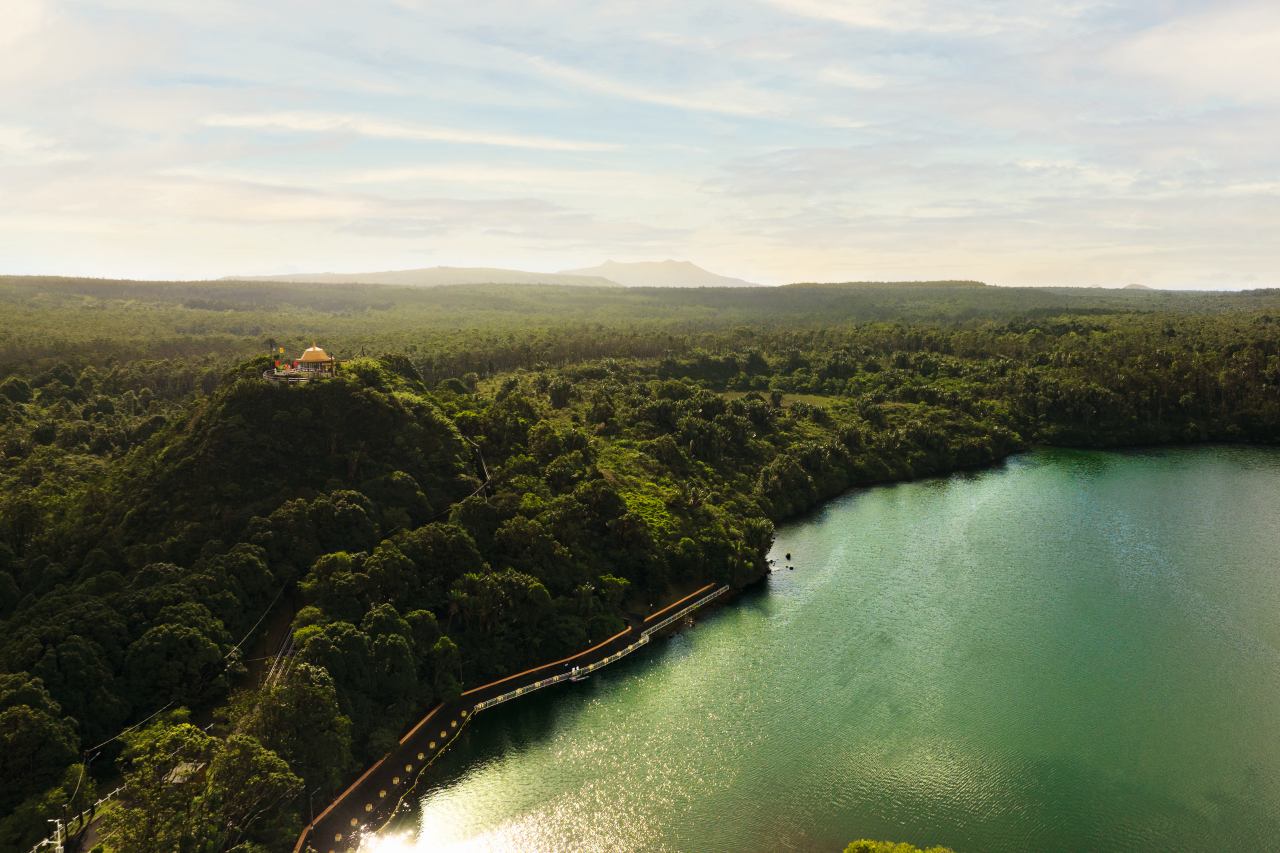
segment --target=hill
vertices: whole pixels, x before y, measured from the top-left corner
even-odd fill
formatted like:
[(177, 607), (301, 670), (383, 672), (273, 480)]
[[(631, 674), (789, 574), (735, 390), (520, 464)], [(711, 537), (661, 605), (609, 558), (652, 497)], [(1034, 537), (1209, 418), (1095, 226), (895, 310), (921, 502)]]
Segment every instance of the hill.
[(438, 266), (428, 268), (361, 273), (306, 273), (279, 275), (223, 277), (222, 281), (267, 281), (338, 284), (384, 284), (426, 287), (467, 284), (541, 284), (602, 287), (617, 287), (620, 283), (599, 276), (589, 275), (536, 273), (510, 269), (451, 267)]
[(343, 489), (357, 489), (386, 509), (375, 521), (384, 525), (424, 520), (471, 490), (469, 454), (452, 422), (438, 410), (411, 365), (404, 358), (350, 359), (338, 379), (289, 389), (261, 381), (259, 374), (269, 361), (261, 357), (226, 374), (219, 389), (186, 417), (176, 419), (141, 453), (129, 459), (114, 487), (104, 488), (100, 501), (82, 521), (85, 529), (98, 525), (97, 546), (131, 564), (160, 559), (190, 563), (209, 539), (238, 539), (252, 515), (266, 516), (292, 498)]
[(602, 277), (629, 287), (758, 287), (756, 283), (715, 274), (687, 261), (669, 260), (623, 263), (610, 260), (598, 266), (564, 271), (560, 274), (580, 276), (595, 276)]

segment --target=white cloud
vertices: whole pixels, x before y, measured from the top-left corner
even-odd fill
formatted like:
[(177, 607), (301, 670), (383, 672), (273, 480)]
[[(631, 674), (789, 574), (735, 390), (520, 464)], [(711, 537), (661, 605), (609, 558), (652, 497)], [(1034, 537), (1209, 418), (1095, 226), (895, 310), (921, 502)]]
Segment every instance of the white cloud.
[(1094, 191), (1101, 189), (1121, 191), (1132, 189), (1138, 182), (1139, 176), (1130, 171), (1103, 167), (1092, 163), (1083, 163), (1071, 160), (1052, 160), (1022, 159), (1013, 164), (1020, 169), (1035, 176), (1058, 180), (1069, 186), (1089, 185)]
[(845, 66), (828, 66), (820, 72), (819, 79), (831, 84), (854, 89), (871, 90), (883, 88), (888, 81), (884, 76), (863, 71)]
[(1092, 11), (1112, 5), (1111, 0), (1077, 0), (1070, 2), (1055, 0), (988, 0), (979, 4), (962, 0), (762, 0), (773, 7), (798, 17), (838, 23), (850, 28), (888, 32), (957, 35), (986, 37), (1018, 31), (1027, 33), (1059, 31), (1086, 17)]
[[(330, 189), (361, 188), (381, 192), (393, 191), (396, 197), (404, 197), (416, 191), (448, 188), (449, 192), (464, 191), (472, 195), (509, 197), (518, 193), (546, 199), (567, 196), (598, 198), (603, 194), (625, 195), (628, 199), (669, 202), (682, 197), (690, 201), (699, 190), (697, 183), (678, 176), (622, 169), (568, 168), (542, 167), (532, 165), (450, 161), (443, 163), (420, 163), (359, 169), (294, 169), (287, 172), (218, 167), (177, 167), (158, 170), (159, 177), (243, 185), (291, 187), (303, 192)], [(3, 131), (0, 127), (0, 151), (3, 145)]]
[[(6, 112), (12, 121), (12, 108), (22, 100), (39, 102), (59, 87), (92, 74), (125, 67), (140, 60), (138, 40), (125, 33), (99, 31), (49, 0), (6, 0), (0, 9), (0, 93), (4, 94)], [(162, 49), (152, 46), (153, 56), (159, 56)]]
[(9, 0), (4, 7), (4, 26), (0, 28), (0, 47), (9, 47), (30, 38), (47, 25), (52, 17), (50, 3), (45, 0)]
[(26, 165), (62, 162), (85, 159), (85, 155), (69, 149), (58, 140), (27, 127), (7, 125), (0, 125), (0, 166), (20, 164)]
[[(452, 195), (387, 197), (358, 188), (313, 188), (172, 174), (144, 177), (100, 173), (40, 182), (23, 195), (21, 209), (0, 206), (0, 255), (8, 258), (8, 271), (96, 273), (89, 256), (114, 264), (126, 263), (132, 274), (165, 277), (214, 276), (292, 263), (302, 268), (389, 268), (439, 263), (458, 265), (502, 265), (518, 246), (525, 265), (540, 252), (567, 252), (555, 261), (559, 269), (584, 256), (595, 258), (595, 250), (641, 254), (679, 243), (681, 232), (672, 226), (638, 221), (619, 214), (516, 196), (481, 199)], [(43, 264), (28, 266), (32, 248), (53, 252), (73, 234), (76, 238), (76, 256), (49, 255)]]
[(420, 181), (431, 184), (453, 184), (509, 193), (517, 190), (534, 192), (543, 197), (573, 194), (599, 195), (603, 193), (626, 193), (630, 198), (643, 197), (672, 199), (692, 192), (695, 188), (691, 182), (669, 175), (621, 169), (593, 169), (555, 168), (470, 162), (454, 162), (437, 165), (412, 165), (343, 172), (333, 176), (333, 180), (343, 184), (364, 185), (401, 184)]
[(769, 0), (774, 6), (799, 16), (837, 22), (855, 28), (894, 30), (927, 28), (919, 13), (910, 2), (898, 3), (866, 2), (862, 0)]
[(875, 127), (875, 122), (852, 118), (847, 116), (837, 115), (826, 115), (819, 118), (818, 123), (825, 127), (836, 129), (849, 130), (863, 130)]
[(1115, 69), (1156, 79), (1194, 97), (1219, 98), (1239, 102), (1272, 102), (1280, 100), (1280, 4), (1266, 3), (1226, 4), (1159, 24), (1119, 44), (1110, 54)]
[(762, 116), (782, 113), (785, 109), (785, 101), (773, 93), (752, 90), (737, 85), (719, 88), (695, 88), (682, 91), (665, 91), (645, 82), (632, 83), (568, 66), (542, 56), (525, 56), (525, 60), (530, 68), (547, 77), (581, 89), (627, 100), (664, 106), (682, 110), (738, 116)]
[(289, 131), (304, 133), (342, 133), (375, 138), (408, 140), (574, 152), (615, 150), (616, 144), (562, 139), (536, 135), (508, 134), (399, 122), (365, 115), (291, 111), (284, 112), (237, 114), (217, 114), (206, 117), (202, 123), (210, 127)]

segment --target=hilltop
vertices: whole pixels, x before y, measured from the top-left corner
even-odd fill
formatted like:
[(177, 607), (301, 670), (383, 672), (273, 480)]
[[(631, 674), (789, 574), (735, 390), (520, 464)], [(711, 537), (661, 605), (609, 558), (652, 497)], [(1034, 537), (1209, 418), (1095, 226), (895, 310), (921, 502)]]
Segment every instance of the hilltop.
[(240, 537), (252, 515), (265, 515), (297, 496), (311, 497), (337, 489), (357, 489), (383, 507), (375, 521), (386, 524), (391, 517), (418, 523), (471, 490), (469, 455), (454, 424), (438, 409), (415, 370), (403, 357), (347, 360), (338, 378), (286, 389), (260, 380), (268, 359), (260, 357), (226, 373), (214, 393), (160, 431), (155, 440), (127, 462), (82, 521), (84, 529), (98, 528), (97, 546), (114, 555), (137, 552), (123, 563), (162, 559), (189, 563), (209, 539)]

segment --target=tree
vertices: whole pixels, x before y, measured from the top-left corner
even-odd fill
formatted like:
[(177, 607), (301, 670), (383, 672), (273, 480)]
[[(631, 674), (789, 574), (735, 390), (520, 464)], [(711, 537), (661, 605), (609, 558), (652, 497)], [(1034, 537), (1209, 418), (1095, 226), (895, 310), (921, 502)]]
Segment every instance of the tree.
[[(323, 555), (317, 559), (309, 572), (298, 587), (309, 602), (314, 602), (321, 610), (335, 618), (351, 621), (358, 619), (368, 606), (370, 579), (364, 571), (365, 554), (361, 553), (353, 554), (342, 551)], [(383, 577), (389, 583), (394, 583), (392, 579)]]
[(121, 696), (122, 690), (106, 652), (96, 643), (77, 634), (71, 634), (58, 643), (47, 646), (43, 655), (30, 670), (49, 687), (50, 692), (64, 698), (62, 704), (68, 715), (79, 721), (85, 739), (93, 741), (102, 740), (122, 724), (129, 712), (129, 702)]
[(125, 782), (130, 796), (102, 815), (103, 835), (111, 835), (113, 851), (120, 853), (150, 853), (161, 850), (183, 850), (191, 840), (212, 836), (215, 830), (200, 807), (204, 792), (204, 773), (217, 748), (217, 741), (193, 725), (181, 721), (184, 715), (175, 715), (126, 736), (126, 747), (122, 755)]
[(303, 784), (280, 757), (249, 735), (234, 732), (224, 742), (185, 722), (185, 711), (128, 734), (122, 759), (127, 796), (102, 815), (102, 836), (111, 839), (112, 850), (127, 853), (162, 850), (197, 853), (243, 849), (246, 844), (265, 843), (273, 847), (285, 846), (296, 831), (297, 816), (293, 809)]
[(549, 384), (548, 391), (549, 401), (554, 409), (563, 409), (568, 405), (573, 391), (572, 385), (564, 379), (558, 377)]
[(394, 705), (406, 702), (414, 696), (417, 686), (417, 669), (412, 646), (412, 636), (408, 623), (400, 617), (392, 605), (383, 604), (371, 609), (365, 616), (360, 628), (370, 637), (370, 653), (374, 669), (373, 694), (387, 704)]
[(630, 585), (630, 581), (608, 574), (600, 575), (599, 582), (600, 595), (608, 609), (614, 612), (620, 611), (622, 602)]
[(49, 695), (40, 679), (21, 674), (0, 674), (0, 812), (7, 812), (28, 796), (43, 790), (56, 782), (76, 757), (78, 744), (73, 723), (62, 716), (59, 706)]
[(30, 384), (20, 376), (8, 376), (0, 385), (0, 394), (15, 403), (29, 403), (32, 398), (32, 390)]
[[(400, 552), (414, 563), (416, 580), (407, 588), (417, 591), (410, 594), (416, 600), (405, 604), (438, 608), (446, 604), (448, 586), (455, 579), (465, 573), (483, 568), (484, 560), (475, 542), (465, 529), (457, 524), (436, 522), (403, 534), (396, 539), (396, 545)], [(478, 496), (467, 501), (478, 501), (480, 506), (488, 506)]]
[(223, 686), (224, 660), (219, 647), (196, 627), (165, 623), (151, 628), (129, 647), (125, 661), (125, 671), (135, 706), (141, 709), (156, 709), (175, 699), (198, 699), (206, 697), (214, 690)]
[(405, 621), (409, 624), (412, 641), (413, 656), (417, 664), (418, 696), (419, 701), (428, 701), (434, 693), (433, 650), (442, 633), (435, 615), (428, 610), (415, 610), (406, 614)]
[(364, 715), (357, 712), (370, 709), (370, 693), (374, 680), (373, 663), (371, 658), (369, 636), (354, 625), (344, 621), (338, 621), (319, 626), (314, 626), (300, 631), (295, 635), (301, 660), (324, 668), (333, 678), (343, 710), (354, 721), (360, 721)]
[(303, 782), (290, 769), (287, 763), (252, 737), (244, 734), (232, 734), (217, 750), (207, 770), (204, 790), (199, 806), (202, 816), (197, 823), (209, 827), (210, 835), (199, 840), (206, 849), (228, 850), (246, 841), (274, 842), (273, 846), (287, 844), (297, 833), (297, 818), (288, 808), (303, 789)]
[(404, 603), (414, 601), (420, 592), (421, 580), (415, 564), (397, 546), (392, 540), (384, 540), (364, 562), (363, 569), (369, 580), (370, 599)]
[(572, 588), (576, 573), (573, 555), (553, 534), (541, 520), (531, 519), (523, 515), (518, 515), (502, 523), (494, 535), (492, 553), (494, 564), (509, 565), (543, 580), (554, 591), (564, 594)]
[(323, 667), (299, 662), (262, 697), (249, 729), (263, 744), (284, 759), (293, 770), (302, 776), (308, 787), (335, 788), (352, 763), (351, 746), (352, 722), (340, 710), (334, 680)]
[(433, 647), (431, 657), (433, 670), (435, 674), (434, 692), (437, 696), (446, 701), (456, 698), (461, 688), (459, 682), (461, 663), (461, 658), (458, 647), (448, 636), (441, 636)]

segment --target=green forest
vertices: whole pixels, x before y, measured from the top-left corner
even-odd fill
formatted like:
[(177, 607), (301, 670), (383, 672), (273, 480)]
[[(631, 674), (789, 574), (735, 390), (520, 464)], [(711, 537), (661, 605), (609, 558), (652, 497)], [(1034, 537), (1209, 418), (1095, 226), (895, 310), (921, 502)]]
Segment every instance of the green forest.
[[(1060, 288), (997, 288), (966, 281), (679, 290), (526, 286), (401, 287), (0, 278), (0, 850), (25, 851), (49, 832), (48, 819), (71, 817), (121, 785), (91, 830), (103, 851), (288, 851), (309, 814), (384, 753), (427, 708), (469, 686), (567, 655), (617, 632), (627, 617), (712, 581), (742, 588), (766, 576), (774, 527), (851, 488), (987, 466), (1035, 445), (1095, 447), (1280, 440), (1280, 289), (1221, 294)], [(340, 359), (335, 378), (293, 386), (262, 379), (279, 346), (293, 357), (315, 342)]]

